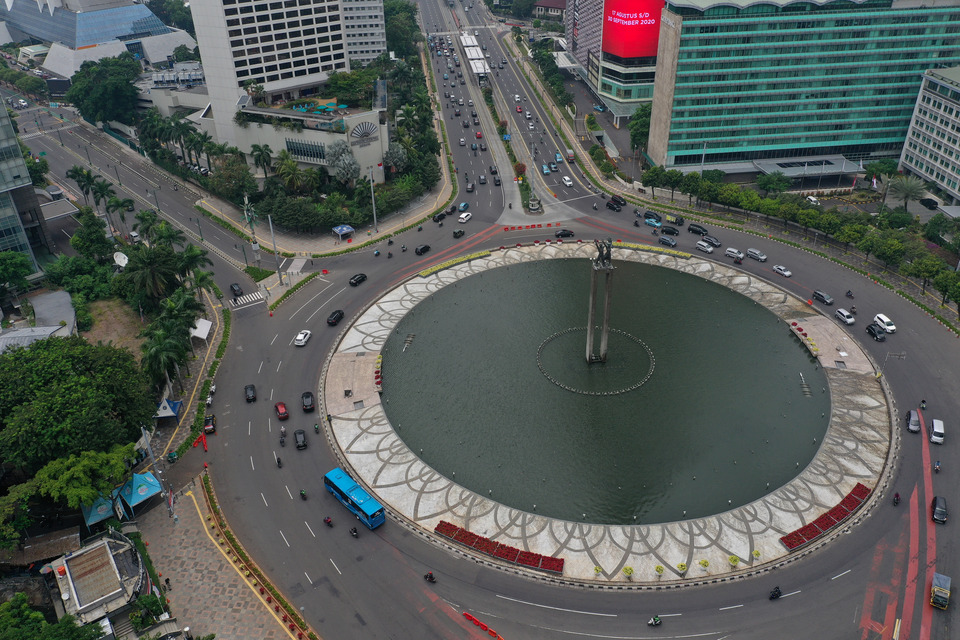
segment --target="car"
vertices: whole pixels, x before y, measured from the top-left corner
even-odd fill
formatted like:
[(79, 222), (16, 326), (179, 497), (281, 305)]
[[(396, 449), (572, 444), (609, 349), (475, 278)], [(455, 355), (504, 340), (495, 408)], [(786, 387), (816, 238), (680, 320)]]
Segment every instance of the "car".
[(446, 80), (450, 79), (449, 78), (449, 75), (446, 73), (443, 74), (443, 79)]
[(920, 204), (929, 210), (936, 210), (939, 206), (939, 202), (932, 198), (924, 198), (919, 200), (919, 204)]
[(766, 254), (757, 249), (753, 248), (748, 248), (746, 256), (759, 262), (766, 262), (767, 258)]
[(833, 304), (833, 298), (827, 293), (820, 290), (815, 290), (812, 295), (813, 299), (819, 301), (828, 306)]
[(211, 434), (216, 432), (216, 419), (215, 415), (206, 415), (204, 419), (203, 432), (207, 434)]
[(561, 180), (565, 187), (572, 187), (573, 183), (572, 179), (568, 176), (563, 176)]
[(556, 172), (558, 171), (558, 167), (556, 163), (554, 162), (550, 162), (549, 164), (551, 171), (552, 172)]
[(465, 223), (469, 221), (472, 217), (472, 213), (468, 212), (467, 212), (460, 214), (458, 222), (461, 223)]
[(948, 515), (946, 501), (943, 496), (935, 496), (932, 501), (932, 517), (933, 521), (942, 524), (946, 523)]
[(465, 146), (466, 144), (466, 142), (464, 138), (460, 138), (459, 141), (459, 146)]
[(883, 328), (878, 325), (874, 323), (870, 323), (866, 328), (866, 332), (874, 338), (874, 340), (880, 342), (885, 341), (886, 337), (886, 333)]
[(530, 122), (532, 123), (528, 123), (528, 130), (535, 130), (535, 128), (534, 123)]
[(460, 79), (460, 85), (465, 85), (466, 83), (465, 84), (465, 79)]
[(481, 139), (482, 137), (482, 132), (480, 131), (476, 131), (475, 136), (476, 134), (476, 139)]
[(651, 218), (644, 218), (644, 224), (651, 227), (658, 228), (662, 227), (662, 223), (658, 220)]
[(476, 110), (472, 109), (471, 110), (471, 116), (473, 117), (477, 117), (478, 115)]
[(337, 309), (330, 314), (327, 319), (327, 324), (330, 326), (336, 326), (343, 318), (345, 314), (343, 310)]
[(294, 342), (295, 346), (304, 346), (309, 340), (312, 334), (310, 330), (301, 330), (295, 338)]
[(249, 384), (244, 387), (244, 391), (246, 402), (255, 402), (257, 397), (256, 392), (256, 388), (254, 384)]
[(498, 170), (496, 166), (495, 165), (491, 165), (489, 168), (490, 170), (490, 174), (492, 175), (496, 175), (498, 174)]
[(662, 219), (660, 214), (654, 211), (646, 210), (643, 214), (644, 219), (653, 219), (661, 223)]
[(475, 143), (472, 143), (471, 146), (471, 150), (477, 151), (478, 147), (479, 146)]
[(302, 408), (304, 412), (311, 412), (315, 410), (315, 404), (314, 395), (311, 391), (307, 391), (302, 393), (301, 398), (302, 404)]
[(135, 209), (135, 205), (134, 205), (131, 200), (131, 203), (127, 204), (126, 209), (128, 211), (134, 211)]
[(778, 274), (785, 277), (792, 277), (792, 272), (783, 265), (776, 265), (773, 267), (773, 271)]
[(542, 173), (545, 175), (549, 175), (550, 173), (549, 167), (546, 163), (541, 166)]
[(277, 416), (279, 420), (285, 420), (289, 418), (289, 414), (287, 410), (286, 406), (284, 402), (276, 402), (275, 405), (275, 411)]
[(478, 179), (479, 184), (485, 184), (487, 183), (486, 176), (484, 175), (480, 175)]
[(696, 248), (701, 251), (708, 254), (713, 252), (714, 248), (709, 244), (701, 240), (696, 243)]
[(455, 109), (455, 115), (456, 117), (460, 117), (461, 115), (461, 110), (459, 109)]
[(234, 283), (230, 285), (230, 290), (233, 296), (236, 297), (242, 296), (244, 293), (242, 287), (238, 283)]
[(687, 227), (688, 232), (697, 234), (703, 236), (708, 235), (709, 231), (701, 225), (692, 223)]
[(527, 111), (525, 113), (525, 118), (529, 120), (530, 119), (532, 118), (531, 112)]
[(303, 429), (299, 429), (294, 432), (294, 437), (295, 445), (296, 449), (301, 450), (307, 448), (306, 434)]
[(466, 211), (469, 207), (469, 203), (465, 202), (461, 202), (459, 206), (458, 207), (458, 211), (462, 212)]
[(663, 234), (675, 236), (679, 235), (679, 229), (668, 225), (663, 225), (661, 228), (660, 233)]
[(480, 145), (480, 151), (485, 151), (487, 150), (487, 146), (485, 143), (481, 142)]
[(892, 320), (883, 314), (877, 314), (874, 318), (873, 322), (880, 326), (884, 329), (886, 333), (896, 333), (896, 327)]
[(743, 262), (742, 261), (744, 257), (744, 253), (737, 249), (732, 247), (728, 247), (725, 252), (725, 256), (733, 258), (737, 261)]
[(816, 206), (820, 206), (821, 203), (820, 203), (819, 199), (814, 196), (807, 196), (806, 199), (807, 202)]
[(908, 411), (906, 418), (906, 427), (908, 431), (913, 432), (919, 432), (921, 427), (920, 426), (919, 413), (916, 409)]
[(606, 107), (600, 104), (594, 104), (592, 108), (598, 112), (602, 112), (606, 111)]
[(474, 105), (474, 103), (472, 99), (469, 99), (468, 102), (468, 106), (473, 107)]
[(517, 105), (516, 108), (515, 107), (517, 113), (522, 113), (523, 111), (522, 107), (519, 105)]
[(501, 179), (499, 175), (495, 175), (497, 176), (494, 176), (494, 183), (496, 186), (500, 186), (502, 183)]
[(420, 245), (415, 248), (415, 254), (418, 255), (423, 255), (430, 250), (430, 245), (423, 244), (425, 245)]
[(479, 36), (479, 31), (477, 30), (474, 31), (474, 36)]
[(558, 165), (562, 163), (563, 163), (563, 157), (560, 152), (556, 152), (555, 155), (555, 161)]
[(618, 204), (611, 200), (610, 200), (605, 203), (606, 208), (610, 209), (614, 211), (619, 212), (622, 210), (622, 207)]
[(622, 207), (627, 205), (627, 201), (622, 196), (614, 194), (610, 196), (610, 200)]
[[(433, 222), (439, 222), (447, 217), (447, 213), (441, 211), (433, 216)], [(450, 213), (452, 213), (455, 209), (454, 210), (455, 205), (451, 205)]]
[(722, 246), (720, 241), (716, 237), (709, 235), (703, 235), (702, 239), (716, 248), (720, 248)]
[(463, 229), (457, 229), (453, 231), (453, 238), (457, 239), (462, 237), (466, 234), (465, 233)]
[(466, 186), (466, 193), (470, 193), (474, 192), (475, 188), (475, 186), (473, 182), (468, 182)]
[(367, 278), (366, 274), (362, 273), (358, 273), (350, 278), (349, 283), (352, 286), (357, 286), (366, 280)]
[(671, 237), (667, 236), (663, 236), (661, 235), (658, 240), (659, 244), (667, 246), (672, 248), (677, 246), (677, 240)]
[(575, 233), (571, 230), (567, 229), (560, 229), (555, 232), (555, 237), (560, 238), (575, 237)]
[(835, 313), (835, 317), (846, 325), (853, 325), (855, 322), (855, 317), (847, 310), (842, 308), (838, 308)]
[(467, 120), (463, 120), (462, 123), (462, 127), (465, 128), (469, 128), (470, 126), (470, 122)]

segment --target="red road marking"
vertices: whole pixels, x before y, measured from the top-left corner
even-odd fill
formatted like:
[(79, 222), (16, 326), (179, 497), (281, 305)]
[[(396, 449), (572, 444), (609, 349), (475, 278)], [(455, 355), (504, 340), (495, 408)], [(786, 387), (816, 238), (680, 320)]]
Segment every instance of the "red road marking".
[[(908, 501), (909, 525), (909, 555), (907, 569), (907, 580), (904, 592), (904, 609), (902, 615), (901, 638), (909, 638), (914, 616), (919, 570), (918, 542), (919, 538), (919, 520), (914, 516), (917, 512), (919, 499), (918, 488), (915, 486)], [(921, 589), (921, 596), (925, 601), (925, 590)]]

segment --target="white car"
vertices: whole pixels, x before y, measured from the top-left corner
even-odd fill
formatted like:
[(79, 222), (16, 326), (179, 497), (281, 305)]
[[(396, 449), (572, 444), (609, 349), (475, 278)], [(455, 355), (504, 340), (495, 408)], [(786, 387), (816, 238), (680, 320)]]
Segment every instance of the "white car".
[(469, 221), (472, 217), (472, 213), (470, 212), (463, 212), (459, 217), (459, 223), (465, 223)]
[(573, 186), (573, 182), (571, 178), (565, 175), (562, 179), (562, 183), (567, 187), (571, 187)]
[(701, 251), (705, 253), (712, 253), (714, 249), (713, 246), (706, 242), (701, 240), (696, 243), (696, 248)]
[(294, 341), (295, 346), (305, 346), (309, 340), (312, 334), (310, 330), (301, 330), (297, 335)]
[(836, 318), (842, 322), (847, 325), (853, 325), (855, 321), (855, 317), (851, 313), (845, 309), (840, 308), (835, 311)]
[(533, 123), (532, 122), (528, 124), (528, 129), (532, 131), (533, 129), (534, 131), (535, 127)]
[(460, 138), (459, 142), (459, 146), (465, 146), (466, 144), (465, 140), (464, 138)]
[(773, 271), (785, 277), (792, 277), (792, 272), (783, 265), (776, 265), (773, 267)]
[(883, 314), (877, 314), (874, 318), (874, 322), (882, 328), (883, 328), (886, 333), (891, 333), (891, 334), (896, 332), (896, 327), (892, 320)]

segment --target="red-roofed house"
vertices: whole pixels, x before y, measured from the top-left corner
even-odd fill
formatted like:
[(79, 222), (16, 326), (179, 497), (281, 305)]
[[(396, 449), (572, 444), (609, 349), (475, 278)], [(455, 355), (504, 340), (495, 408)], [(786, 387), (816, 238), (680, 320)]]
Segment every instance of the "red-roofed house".
[(545, 19), (563, 21), (567, 4), (566, 0), (538, 0), (534, 4), (533, 16), (539, 19)]

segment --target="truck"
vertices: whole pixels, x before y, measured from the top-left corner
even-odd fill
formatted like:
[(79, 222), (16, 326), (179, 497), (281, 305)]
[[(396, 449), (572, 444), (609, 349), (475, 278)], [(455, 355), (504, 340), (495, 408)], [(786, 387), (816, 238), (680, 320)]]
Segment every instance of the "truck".
[(951, 584), (951, 578), (942, 574), (934, 573), (932, 582), (930, 603), (935, 607), (946, 610), (949, 604)]
[(572, 163), (574, 162), (574, 152), (571, 148), (567, 148), (566, 151), (567, 162)]

